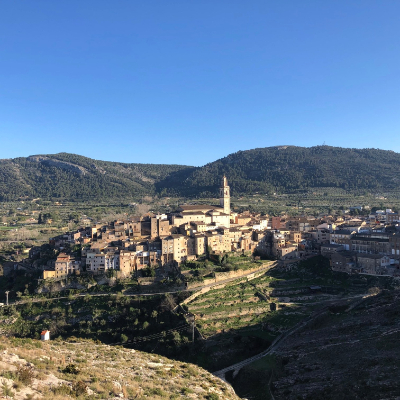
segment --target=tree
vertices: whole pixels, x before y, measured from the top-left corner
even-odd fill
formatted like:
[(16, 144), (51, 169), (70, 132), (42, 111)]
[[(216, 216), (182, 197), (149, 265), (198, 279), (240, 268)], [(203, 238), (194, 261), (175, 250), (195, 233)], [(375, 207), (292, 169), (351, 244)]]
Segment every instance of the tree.
[(149, 265), (145, 268), (144, 272), (147, 277), (155, 277), (156, 273), (155, 269), (153, 268), (151, 268), (153, 267)]
[(167, 311), (171, 311), (176, 307), (176, 303), (175, 300), (171, 294), (167, 293), (168, 294), (165, 294), (164, 298), (161, 303), (161, 307), (162, 309)]
[(150, 324), (148, 323), (150, 322), (145, 321), (142, 326), (142, 329), (145, 330), (148, 328)]
[(43, 224), (42, 214), (40, 213), (39, 212), (38, 223), (39, 224)]
[(181, 341), (181, 337), (179, 333), (180, 332), (174, 331), (172, 333), (172, 340), (174, 341), (175, 345), (179, 345)]
[(86, 303), (90, 302), (90, 301), (92, 298), (92, 296), (88, 294), (86, 296), (85, 294), (84, 301)]

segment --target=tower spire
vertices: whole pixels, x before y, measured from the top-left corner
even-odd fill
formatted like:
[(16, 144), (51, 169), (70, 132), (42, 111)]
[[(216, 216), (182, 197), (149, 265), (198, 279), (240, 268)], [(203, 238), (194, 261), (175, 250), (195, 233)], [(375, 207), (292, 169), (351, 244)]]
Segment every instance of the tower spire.
[(220, 205), (223, 209), (224, 213), (229, 215), (230, 213), (230, 188), (226, 177), (224, 173), (222, 180), (222, 184), (220, 190)]

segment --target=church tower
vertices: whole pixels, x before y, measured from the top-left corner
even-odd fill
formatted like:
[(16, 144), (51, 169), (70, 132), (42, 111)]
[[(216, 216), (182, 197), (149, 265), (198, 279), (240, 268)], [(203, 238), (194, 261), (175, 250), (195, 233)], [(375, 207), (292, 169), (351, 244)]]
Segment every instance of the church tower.
[(223, 209), (223, 213), (230, 215), (230, 188), (228, 185), (227, 179), (225, 175), (224, 174), (222, 181), (222, 185), (220, 188), (220, 205)]

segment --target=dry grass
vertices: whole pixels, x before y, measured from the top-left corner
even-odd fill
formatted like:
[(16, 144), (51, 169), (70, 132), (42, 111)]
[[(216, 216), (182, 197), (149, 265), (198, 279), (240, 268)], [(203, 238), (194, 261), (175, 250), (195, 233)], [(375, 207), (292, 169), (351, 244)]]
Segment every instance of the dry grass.
[[(41, 398), (62, 399), (115, 399), (172, 399), (177, 398), (205, 399), (214, 398), (214, 393), (220, 400), (229, 399), (238, 399), (229, 386), (222, 381), (197, 366), (170, 360), (164, 357), (123, 348), (97, 344), (91, 341), (81, 340), (75, 343), (53, 341), (44, 343), (36, 340), (7, 338), (1, 337), (2, 347), (1, 351), (0, 387), (5, 382), (19, 385), (13, 391), (15, 400), (23, 400), (32, 396), (37, 399)], [(17, 369), (25, 368), (28, 366), (33, 375), (25, 377), (25, 383), (18, 379)], [(79, 373), (67, 373), (71, 370), (65, 367), (71, 363), (79, 367)], [(33, 380), (29, 383), (29, 377)]]

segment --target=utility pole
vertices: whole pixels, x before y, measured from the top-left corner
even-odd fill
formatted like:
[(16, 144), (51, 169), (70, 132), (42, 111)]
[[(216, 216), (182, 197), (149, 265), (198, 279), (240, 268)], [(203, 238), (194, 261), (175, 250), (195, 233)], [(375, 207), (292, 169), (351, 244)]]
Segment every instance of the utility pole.
[(196, 341), (195, 340), (195, 317), (196, 319), (195, 314), (193, 314), (193, 319), (192, 334), (192, 342)]
[(9, 303), (8, 298), (9, 291), (5, 291), (6, 295), (6, 304), (8, 307)]

